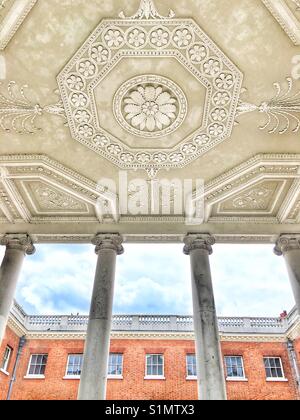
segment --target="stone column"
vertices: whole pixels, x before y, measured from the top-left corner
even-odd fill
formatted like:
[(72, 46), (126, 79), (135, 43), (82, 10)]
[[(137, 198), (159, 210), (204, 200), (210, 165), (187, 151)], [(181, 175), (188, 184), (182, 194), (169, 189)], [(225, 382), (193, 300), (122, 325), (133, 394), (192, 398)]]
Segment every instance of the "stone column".
[(32, 241), (28, 235), (6, 235), (1, 239), (0, 244), (6, 246), (6, 250), (0, 269), (0, 346), (4, 336), (8, 318), (12, 305), (19, 276), (25, 256), (34, 254), (35, 250)]
[(284, 235), (280, 236), (276, 243), (274, 251), (276, 255), (281, 256), (283, 255), (286, 263), (294, 295), (296, 303), (299, 312), (300, 314), (300, 234), (293, 235)]
[(192, 289), (194, 314), (194, 324), (196, 344), (196, 351), (199, 400), (226, 400), (226, 390), (219, 336), (218, 323), (216, 312), (213, 289), (210, 266), (209, 257), (212, 253), (212, 246), (215, 242), (214, 238), (209, 235), (202, 235), (190, 234), (184, 240), (185, 245), (184, 250), (185, 255), (190, 255), (191, 267)]
[(94, 238), (93, 243), (96, 247), (96, 252), (98, 259), (95, 277), (89, 320), (81, 378), (78, 397), (79, 400), (104, 400), (106, 397), (106, 390), (108, 363), (112, 317), (114, 287), (115, 275), (116, 257), (124, 252), (122, 245), (123, 240), (121, 236), (117, 234), (99, 234)]

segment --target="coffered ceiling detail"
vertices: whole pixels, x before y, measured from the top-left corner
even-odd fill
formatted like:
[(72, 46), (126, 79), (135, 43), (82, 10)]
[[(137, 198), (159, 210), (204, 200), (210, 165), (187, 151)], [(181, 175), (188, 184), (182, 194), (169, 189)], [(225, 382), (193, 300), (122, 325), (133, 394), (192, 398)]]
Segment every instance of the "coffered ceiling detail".
[[(113, 216), (99, 212), (99, 201), (106, 202), (109, 198), (109, 193), (105, 187), (101, 188), (94, 183), (44, 156), (36, 155), (2, 157), (0, 161), (1, 177), (0, 212), (0, 221), (4, 223), (18, 223), (25, 222), (33, 224), (64, 222), (104, 223), (108, 221), (114, 223)], [(300, 215), (300, 181), (299, 177), (300, 163), (300, 156), (288, 155), (260, 155), (212, 181), (206, 186), (204, 194), (205, 204), (206, 222), (232, 222), (249, 223), (249, 222), (274, 224), (279, 223), (298, 223)], [(167, 215), (151, 220), (163, 222), (179, 223), (179, 215)], [(133, 220), (150, 221), (150, 209), (149, 214), (136, 216)], [(111, 192), (111, 206), (118, 206), (118, 197)], [(128, 216), (121, 214), (118, 222), (124, 223), (129, 222)], [(149, 210), (151, 207), (151, 197), (149, 197)], [(184, 213), (181, 218), (181, 223), (184, 223)], [(127, 193), (130, 195), (130, 185)]]
[(285, 155), (259, 155), (230, 172), (221, 176), (207, 185), (205, 194), (206, 212), (206, 221), (236, 223), (237, 221), (246, 223), (251, 220), (260, 223), (298, 223), (300, 206), (299, 200), (300, 190), (299, 174), (300, 166), (299, 156)]
[[(46, 157), (41, 155), (29, 155), (25, 156), (14, 156), (2, 157), (0, 161), (1, 178), (0, 183), (0, 218), (2, 222), (20, 223), (25, 222), (29, 223), (70, 222), (103, 222), (104, 218), (97, 205), (97, 200), (105, 197), (105, 201), (110, 201), (110, 196), (106, 189), (90, 181)], [(111, 193), (111, 201), (115, 201), (115, 197)]]
[(4, 50), (7, 45), (17, 31), (20, 26), (23, 22), (35, 4), (36, 4), (37, 0), (0, 0), (0, 50)]
[(263, 2), (273, 15), (291, 39), (295, 45), (300, 45), (300, 0), (262, 0)]

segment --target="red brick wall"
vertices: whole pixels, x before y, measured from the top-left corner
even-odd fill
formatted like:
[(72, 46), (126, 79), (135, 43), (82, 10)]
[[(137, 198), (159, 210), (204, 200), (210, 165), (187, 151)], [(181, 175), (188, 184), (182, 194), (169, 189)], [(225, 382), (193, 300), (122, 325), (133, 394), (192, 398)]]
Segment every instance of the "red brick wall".
[[(108, 380), (108, 399), (143, 399), (147, 400), (156, 399), (185, 399), (197, 399), (197, 386), (196, 381), (186, 381), (186, 354), (194, 352), (194, 343), (191, 341), (177, 340), (112, 340), (111, 347), (111, 352), (119, 352), (124, 354), (124, 363), (123, 380)], [(14, 386), (13, 399), (76, 399), (79, 380), (63, 380), (66, 368), (68, 354), (83, 353), (84, 341), (72, 340), (33, 340), (26, 343), (18, 371), (17, 381)], [(289, 362), (285, 343), (255, 343), (223, 342), (222, 347), (223, 355), (230, 355), (243, 356), (248, 382), (227, 383), (228, 395), (229, 399), (271, 399), (275, 400), (284, 399), (296, 399), (297, 396)], [(145, 380), (145, 357), (146, 353), (163, 353), (165, 357), (165, 374), (166, 380)], [(284, 369), (288, 382), (266, 383), (263, 356), (277, 356), (282, 358)], [(34, 353), (48, 353), (48, 359), (45, 380), (23, 379), (26, 374), (30, 357)], [(12, 347), (18, 343), (13, 340), (14, 335), (8, 330), (7, 339)], [(7, 383), (7, 379), (1, 376), (2, 384)], [(4, 341), (0, 354), (3, 354), (5, 342)], [(2, 399), (5, 391), (0, 394)]]
[(0, 364), (2, 365), (5, 350), (7, 346), (10, 346), (13, 350), (11, 358), (7, 370), (10, 376), (5, 375), (4, 373), (0, 371), (0, 400), (6, 400), (10, 380), (14, 365), (15, 364), (16, 356), (19, 344), (19, 338), (11, 329), (7, 328), (6, 333), (0, 348)]
[[(297, 399), (296, 389), (288, 355), (287, 348), (285, 343), (252, 343), (224, 342), (222, 345), (222, 351), (224, 355), (238, 355), (243, 357), (245, 372), (248, 382), (227, 382), (228, 398), (234, 400), (287, 400)], [(284, 373), (289, 382), (267, 382), (266, 379), (263, 358), (266, 356), (281, 357), (283, 365)]]

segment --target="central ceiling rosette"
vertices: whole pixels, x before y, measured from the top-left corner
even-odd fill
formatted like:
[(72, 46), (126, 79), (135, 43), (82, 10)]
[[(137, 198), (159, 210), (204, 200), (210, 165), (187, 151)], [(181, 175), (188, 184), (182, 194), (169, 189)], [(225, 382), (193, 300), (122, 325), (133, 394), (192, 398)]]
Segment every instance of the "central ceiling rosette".
[(231, 135), (238, 106), (242, 83), (242, 74), (238, 69), (192, 19), (175, 19), (173, 12), (165, 19), (156, 10), (152, 1), (148, 0), (142, 2), (137, 14), (130, 18), (121, 15), (121, 19), (104, 19), (58, 76), (58, 82), (72, 136), (76, 140), (98, 153), (121, 168), (154, 170), (183, 167), (226, 139)]
[(137, 136), (142, 136), (150, 138), (155, 138), (164, 136), (173, 132), (183, 123), (187, 113), (187, 100), (182, 90), (175, 83), (168, 79), (159, 76), (149, 75), (145, 75), (136, 77), (123, 84), (115, 95), (113, 109), (117, 120), (122, 127), (131, 133)]

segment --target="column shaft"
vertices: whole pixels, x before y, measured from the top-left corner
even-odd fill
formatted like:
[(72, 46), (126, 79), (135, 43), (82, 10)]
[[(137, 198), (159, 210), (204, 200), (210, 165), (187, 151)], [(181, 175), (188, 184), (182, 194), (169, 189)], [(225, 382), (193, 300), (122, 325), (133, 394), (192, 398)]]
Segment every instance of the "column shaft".
[(300, 314), (300, 235), (292, 235), (288, 236), (283, 234), (278, 240), (276, 244), (275, 250), (275, 254), (280, 256), (283, 255), (285, 260), (291, 284), (294, 295), (297, 308)]
[(83, 366), (78, 397), (79, 400), (104, 400), (106, 396), (107, 373), (110, 342), (113, 302), (116, 260), (116, 255), (123, 252), (121, 245), (121, 240), (119, 236), (114, 237), (110, 237), (99, 235), (96, 239), (98, 258), (93, 291), (85, 348)]
[(186, 242), (185, 253), (190, 255), (194, 318), (194, 322), (196, 345), (197, 370), (199, 395), (199, 400), (226, 400), (226, 390), (219, 336), (218, 323), (216, 312), (213, 289), (209, 259), (209, 254), (212, 246), (206, 243), (207, 238), (199, 238), (192, 235), (187, 237)]
[(288, 271), (291, 284), (295, 299), (299, 312), (300, 314), (300, 249), (298, 250), (292, 250), (285, 254), (285, 256), (284, 256)]
[(26, 253), (29, 254), (33, 254), (35, 250), (28, 236), (8, 235), (1, 240), (1, 244), (6, 246), (6, 250), (0, 269), (0, 346), (4, 336), (8, 318), (12, 305), (19, 276)]

